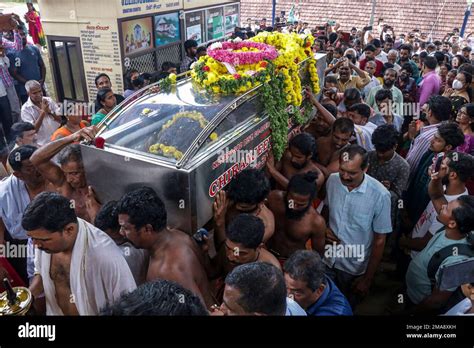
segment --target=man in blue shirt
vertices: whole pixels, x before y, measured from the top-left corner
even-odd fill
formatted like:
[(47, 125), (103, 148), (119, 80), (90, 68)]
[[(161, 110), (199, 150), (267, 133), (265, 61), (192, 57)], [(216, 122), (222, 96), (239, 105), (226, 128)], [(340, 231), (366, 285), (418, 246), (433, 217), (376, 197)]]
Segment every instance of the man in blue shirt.
[(33, 80), (39, 81), (44, 90), (44, 84), (46, 73), (46, 68), (38, 48), (33, 45), (27, 44), (26, 33), (19, 29), (19, 33), (22, 39), (23, 49), (20, 51), (9, 52), (8, 57), (10, 60), (10, 73), (17, 83), (17, 92), (23, 104), (28, 100), (28, 95), (25, 87), (26, 81)]
[(328, 275), (334, 280), (341, 291), (345, 294), (353, 307), (367, 294), (382, 256), (385, 243), (386, 235), (392, 231), (391, 214), (391, 196), (388, 190), (377, 180), (366, 174), (369, 165), (367, 151), (358, 145), (350, 145), (340, 150), (339, 167), (339, 173), (335, 173), (329, 176), (326, 185), (326, 200), (322, 215), (328, 217), (328, 227), (326, 231), (326, 243), (324, 257), (324, 261), (328, 267)]
[(317, 252), (306, 250), (300, 250), (293, 253), (284, 265), (284, 273), (288, 296), (296, 301), (299, 305), (305, 309), (308, 315), (323, 316), (352, 315), (352, 310), (346, 298), (340, 291), (331, 279), (324, 274), (325, 266)]

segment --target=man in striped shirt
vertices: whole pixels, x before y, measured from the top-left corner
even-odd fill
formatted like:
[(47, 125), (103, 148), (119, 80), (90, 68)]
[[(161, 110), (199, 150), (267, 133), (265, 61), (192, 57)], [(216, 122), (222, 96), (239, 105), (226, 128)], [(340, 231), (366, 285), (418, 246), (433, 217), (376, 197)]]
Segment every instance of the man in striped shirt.
[(423, 107), (423, 110), (426, 114), (426, 120), (428, 121), (429, 125), (422, 127), (418, 136), (415, 137), (414, 133), (416, 133), (416, 121), (410, 122), (409, 131), (404, 135), (413, 142), (412, 143), (406, 159), (410, 166), (410, 173), (413, 174), (416, 170), (422, 157), (427, 151), (440, 123), (449, 119), (451, 111), (451, 101), (446, 97), (436, 95), (431, 97)]
[(3, 37), (0, 43), (0, 83), (5, 88), (8, 99), (10, 105), (12, 120), (13, 123), (20, 121), (20, 103), (14, 85), (14, 81), (9, 72), (10, 65), (11, 63), (9, 59), (6, 55), (6, 50), (12, 51), (21, 50), (22, 48), (22, 43), (20, 35), (15, 31), (14, 34), (14, 42), (8, 40)]

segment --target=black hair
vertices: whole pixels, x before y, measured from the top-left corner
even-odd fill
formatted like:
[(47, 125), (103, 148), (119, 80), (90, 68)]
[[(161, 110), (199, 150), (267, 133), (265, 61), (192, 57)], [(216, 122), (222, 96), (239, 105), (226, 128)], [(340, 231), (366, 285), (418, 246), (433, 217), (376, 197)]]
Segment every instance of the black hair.
[(197, 52), (196, 53), (198, 54), (202, 52), (207, 52), (207, 48), (205, 46), (201, 46), (197, 48)]
[[(140, 74), (138, 73), (140, 72), (136, 69), (130, 69), (125, 75), (125, 89), (133, 89), (134, 85), (132, 80), (131, 79), (132, 75), (136, 73)], [(105, 96), (104, 94), (104, 98), (105, 100)]]
[(70, 162), (76, 162), (82, 165), (82, 157), (81, 148), (79, 144), (71, 144), (61, 150), (57, 156), (57, 159), (60, 165), (64, 165)]
[(108, 93), (113, 92), (112, 89), (108, 88), (106, 88), (98, 90), (96, 98), (97, 105), (98, 104), (102, 106), (102, 102), (104, 102)]
[(198, 47), (198, 45), (197, 41), (193, 40), (186, 40), (184, 43), (184, 47), (185, 51), (186, 51), (191, 48), (196, 47)]
[(325, 83), (330, 83), (337, 84), (338, 82), (337, 77), (334, 75), (330, 75), (325, 78)]
[(350, 144), (341, 150), (339, 158), (340, 160), (344, 158), (344, 160), (353, 160), (356, 155), (360, 155), (362, 158), (361, 169), (363, 170), (367, 168), (369, 163), (369, 159), (367, 150), (366, 150), (362, 147), (356, 144)]
[(406, 50), (410, 52), (408, 53), (411, 53), (413, 49), (411, 45), (409, 44), (404, 44), (400, 46), (399, 50), (401, 51), (402, 50)]
[(428, 100), (428, 104), (431, 111), (434, 117), (439, 121), (445, 121), (449, 119), (451, 114), (452, 108), (452, 104), (450, 99), (446, 97), (438, 95), (432, 95)]
[(17, 122), (12, 125), (10, 131), (10, 135), (12, 139), (12, 140), (16, 141), (18, 138), (22, 138), (25, 132), (35, 130), (35, 128), (33, 124), (29, 122)]
[(464, 139), (464, 135), (462, 131), (457, 123), (447, 122), (443, 122), (438, 128), (438, 132), (441, 138), (446, 142), (446, 146), (451, 145), (453, 149), (463, 144), (465, 140)]
[(316, 141), (312, 135), (306, 132), (305, 132), (298, 134), (291, 139), (289, 143), (289, 147), (294, 147), (300, 151), (304, 156), (309, 156), (314, 157), (317, 153)]
[(427, 56), (424, 60), (424, 62), (423, 62), (426, 67), (432, 70), (436, 69), (438, 62), (436, 58), (432, 56)]
[(471, 52), (472, 50), (472, 48), (468, 46), (466, 46), (460, 51), (464, 51)]
[(98, 75), (97, 75), (95, 79), (95, 85), (98, 86), (98, 80), (102, 77), (107, 77), (110, 81), (110, 79), (109, 75), (105, 74), (106, 73), (102, 73)]
[(100, 211), (97, 214), (95, 219), (94, 224), (97, 228), (105, 232), (109, 229), (115, 232), (117, 232), (121, 229), (118, 220), (118, 214), (117, 209), (118, 201), (109, 201), (101, 207)]
[(452, 70), (452, 68), (451, 64), (450, 64), (446, 62), (442, 62), (438, 65), (441, 67), (441, 66), (445, 66), (447, 68), (448, 72)]
[(338, 36), (337, 33), (332, 32), (332, 33), (329, 34), (329, 42), (332, 44), (336, 41)]
[(371, 42), (372, 45), (376, 48), (380, 48), (381, 46), (381, 41), (378, 39), (373, 39)]
[(370, 117), (371, 113), (371, 109), (367, 104), (363, 103), (358, 103), (351, 106), (347, 109), (347, 111), (352, 112), (356, 112), (362, 116), (363, 117), (367, 119)]
[(425, 51), (422, 52), (421, 51), (419, 55), (420, 61), (424, 62), (423, 61), (428, 57), (428, 53)]
[(264, 200), (268, 195), (270, 191), (270, 183), (264, 172), (260, 170), (252, 168), (247, 168), (241, 172), (234, 178), (231, 181), (227, 189), (227, 197), (235, 203), (258, 204), (264, 201)]
[(340, 47), (336, 47), (334, 50), (334, 53), (338, 53), (342, 56), (344, 54), (344, 50)]
[(247, 313), (260, 313), (268, 315), (281, 316), (285, 315), (287, 291), (283, 273), (277, 268), (269, 263), (261, 262), (254, 262), (241, 265), (233, 269), (231, 273), (226, 276), (225, 284), (238, 290), (241, 295), (237, 302)]
[(459, 62), (459, 66), (463, 65), (462, 64), (466, 63), (466, 60), (463, 55), (459, 54), (457, 54), (453, 57), (454, 58), (452, 59), (457, 58)]
[(297, 250), (288, 258), (284, 264), (283, 269), (292, 279), (305, 282), (307, 287), (314, 293), (321, 285), (325, 283), (325, 266), (319, 254), (312, 250)]
[[(474, 120), (474, 103), (467, 103), (469, 104), (465, 104), (459, 109), (465, 108), (468, 116), (470, 120)], [(474, 125), (472, 122), (471, 124), (471, 128), (474, 132)]]
[(437, 51), (434, 54), (434, 56), (437, 61), (438, 65), (441, 65), (445, 60), (446, 55), (443, 52)]
[(336, 106), (332, 104), (325, 103), (321, 105), (336, 118), (337, 116), (338, 111)]
[(113, 303), (109, 303), (106, 307), (101, 310), (101, 315), (110, 316), (208, 316), (208, 312), (198, 296), (174, 281), (160, 279), (150, 282), (144, 283), (131, 292), (125, 293), (117, 300)]
[(386, 37), (385, 42), (386, 43), (394, 43), (394, 40), (390, 37)]
[(42, 192), (29, 203), (22, 217), (22, 226), (25, 231), (31, 231), (40, 229), (44, 229), (50, 232), (59, 232), (63, 230), (65, 226), (71, 223), (77, 223), (77, 217), (71, 201), (65, 197), (55, 192)]
[(400, 134), (396, 129), (394, 125), (385, 124), (377, 127), (374, 131), (371, 139), (376, 151), (381, 152), (385, 152), (394, 148), (398, 143), (399, 138)]
[(474, 157), (471, 155), (459, 152), (450, 152), (447, 156), (450, 160), (448, 163), (448, 167), (456, 173), (459, 178), (461, 182), (466, 183), (474, 174)]
[(166, 228), (167, 220), (167, 212), (164, 204), (153, 189), (148, 187), (142, 187), (124, 195), (118, 203), (117, 208), (118, 214), (124, 214), (128, 215), (130, 224), (134, 225), (137, 230), (148, 224), (150, 224), (157, 233), (165, 228)]
[(381, 89), (377, 91), (375, 95), (375, 101), (378, 102), (382, 101), (386, 99), (393, 100), (393, 96), (391, 90), (383, 89)]
[(336, 119), (332, 126), (332, 130), (333, 132), (338, 131), (342, 133), (348, 133), (352, 134), (354, 131), (354, 124), (352, 120), (348, 118), (339, 118), (337, 119)]
[(472, 74), (464, 70), (462, 71), (458, 71), (458, 74), (463, 74), (465, 76), (466, 82), (469, 86), (471, 84), (472, 80)]
[(458, 230), (459, 230), (461, 234), (467, 235), (474, 230), (474, 196), (464, 195), (457, 198), (458, 202), (462, 205), (452, 211), (452, 215), (458, 226)]
[(390, 69), (393, 70), (394, 70), (394, 64), (393, 64), (389, 62), (385, 63), (384, 62), (381, 74), (384, 75), (386, 71)]
[(318, 177), (318, 172), (309, 171), (309, 172), (302, 174), (297, 174), (292, 177), (289, 181), (287, 189), (287, 192), (292, 192), (301, 195), (305, 195), (303, 196), (309, 195), (311, 200), (314, 198), (317, 192), (317, 188), (316, 181)]
[(472, 75), (474, 75), (474, 66), (472, 64), (468, 63), (464, 63), (460, 65), (457, 70), (457, 73), (464, 72), (466, 72)]
[(361, 95), (360, 91), (356, 88), (347, 88), (344, 92), (344, 100), (351, 101), (361, 101)]
[(405, 63), (401, 66), (401, 70), (406, 70), (408, 73), (413, 74), (413, 69), (410, 63)]
[(259, 217), (249, 214), (238, 214), (230, 223), (226, 230), (226, 236), (231, 242), (242, 244), (246, 248), (255, 249), (262, 243), (264, 235), (265, 230), (265, 226), (263, 222)]
[(176, 64), (175, 64), (172, 62), (166, 61), (162, 63), (161, 68), (162, 71), (167, 72), (167, 70), (171, 69), (172, 68), (176, 68)]
[(368, 51), (374, 52), (376, 51), (376, 47), (372, 44), (367, 44), (369, 45), (366, 45), (363, 51), (365, 52)]
[(12, 151), (11, 152), (8, 157), (8, 162), (13, 170), (17, 172), (21, 171), (22, 167), (22, 161), (24, 161), (30, 159), (33, 154), (37, 149), (37, 147), (30, 145), (24, 145), (17, 148)]

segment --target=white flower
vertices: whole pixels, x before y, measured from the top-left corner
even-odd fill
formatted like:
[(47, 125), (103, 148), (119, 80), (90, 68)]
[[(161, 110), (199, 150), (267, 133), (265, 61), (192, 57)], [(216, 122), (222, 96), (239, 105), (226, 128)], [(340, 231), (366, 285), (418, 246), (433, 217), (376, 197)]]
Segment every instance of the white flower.
[(222, 44), (220, 42), (216, 42), (216, 43), (211, 44), (209, 48), (209, 50), (222, 49)]
[(190, 66), (190, 70), (193, 70), (195, 65), (197, 64), (197, 62), (193, 62)]
[(239, 37), (235, 38), (233, 41), (234, 43), (238, 43), (244, 41)]

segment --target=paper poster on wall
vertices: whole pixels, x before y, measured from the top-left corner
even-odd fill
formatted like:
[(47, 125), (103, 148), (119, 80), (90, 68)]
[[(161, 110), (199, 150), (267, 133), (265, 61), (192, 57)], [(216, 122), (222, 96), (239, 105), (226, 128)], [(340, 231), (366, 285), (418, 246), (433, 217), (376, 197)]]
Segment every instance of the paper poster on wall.
[(179, 19), (179, 13), (177, 12), (175, 13), (166, 14), (162, 15), (158, 15), (154, 17), (155, 27), (155, 42), (157, 47), (177, 42), (181, 40), (180, 26)]
[(235, 5), (231, 5), (225, 6), (224, 10), (225, 16), (225, 32), (226, 34), (230, 33), (234, 31), (235, 27), (237, 27), (239, 22), (239, 8), (237, 4)]
[(205, 39), (203, 36), (204, 32), (203, 30), (204, 18), (204, 11), (198, 11), (196, 12), (186, 13), (185, 18), (186, 36), (186, 40), (196, 40), (199, 45), (203, 43)]
[(153, 29), (152, 21), (152, 17), (147, 17), (138, 19), (122, 22), (122, 37), (124, 50), (126, 55), (132, 54), (148, 50), (154, 47), (152, 40), (152, 33)]
[(116, 20), (110, 20), (102, 19), (99, 21), (93, 21), (89, 24), (81, 24), (79, 27), (85, 77), (88, 92), (89, 100), (94, 99), (97, 94), (97, 88), (95, 82), (96, 76), (101, 73), (105, 73), (109, 76), (114, 88), (114, 92), (121, 94), (123, 93), (123, 86), (122, 63), (119, 36), (119, 28)]
[(209, 41), (217, 39), (224, 37), (223, 16), (223, 8), (222, 7), (218, 8), (206, 10), (207, 26), (207, 40)]

